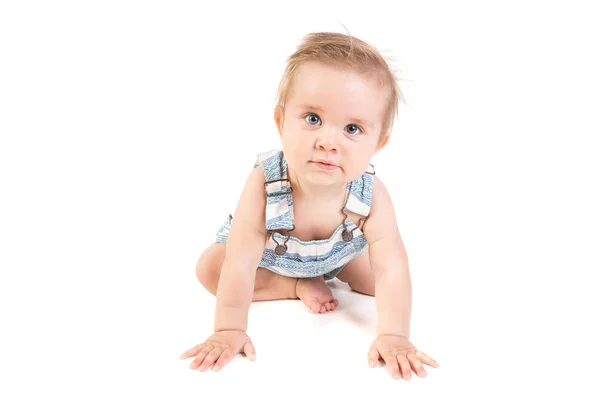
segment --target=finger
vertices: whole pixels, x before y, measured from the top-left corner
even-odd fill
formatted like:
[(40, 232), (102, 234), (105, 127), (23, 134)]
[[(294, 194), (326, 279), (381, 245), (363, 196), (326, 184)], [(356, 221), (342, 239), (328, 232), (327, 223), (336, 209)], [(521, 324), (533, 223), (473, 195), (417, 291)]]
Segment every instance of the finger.
[(242, 351), (246, 354), (247, 358), (253, 361), (256, 360), (256, 351), (252, 343), (251, 342), (247, 342), (244, 346)]
[(416, 354), (417, 358), (423, 362), (423, 363), (432, 367), (437, 368), (439, 367), (439, 363), (424, 353), (420, 351), (417, 351)]
[(411, 378), (411, 368), (409, 362), (404, 353), (399, 353), (396, 358), (402, 372), (402, 375), (405, 380), (410, 380)]
[(336, 299), (333, 300), (333, 301), (335, 305), (336, 308), (339, 304), (339, 301)]
[(234, 351), (230, 348), (226, 348), (221, 355), (215, 364), (215, 366), (211, 369), (216, 372), (217, 372), (222, 369), (222, 367), (228, 363), (235, 355)]
[(197, 355), (200, 350), (206, 345), (204, 344), (199, 344), (195, 346), (186, 351), (182, 354), (180, 355), (180, 359), (184, 359)]
[(200, 371), (203, 372), (207, 370), (212, 366), (222, 353), (224, 348), (216, 347), (208, 354), (199, 368)]
[(422, 378), (425, 378), (426, 376), (427, 375), (422, 362), (420, 361), (414, 353), (409, 351), (407, 354), (407, 358), (411, 365), (413, 370)]
[(379, 354), (378, 350), (374, 347), (371, 347), (368, 354), (368, 359), (369, 365), (370, 367), (374, 367), (377, 363), (379, 359)]
[(197, 369), (204, 360), (207, 355), (212, 350), (214, 346), (212, 345), (205, 345), (192, 362), (189, 367), (191, 369)]
[(387, 355), (383, 355), (383, 358), (386, 364), (385, 367), (394, 379), (400, 379), (401, 377), (400, 370), (399, 372), (398, 362), (396, 358), (393, 354), (389, 353), (385, 354)]

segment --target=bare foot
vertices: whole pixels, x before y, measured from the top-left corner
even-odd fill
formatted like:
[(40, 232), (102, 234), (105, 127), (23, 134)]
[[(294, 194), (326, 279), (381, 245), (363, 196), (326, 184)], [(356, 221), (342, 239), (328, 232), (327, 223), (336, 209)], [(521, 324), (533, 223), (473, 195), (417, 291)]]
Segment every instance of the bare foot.
[(323, 313), (334, 310), (339, 304), (338, 300), (333, 298), (332, 292), (325, 282), (323, 276), (310, 278), (299, 278), (296, 284), (296, 294), (309, 308), (314, 313)]

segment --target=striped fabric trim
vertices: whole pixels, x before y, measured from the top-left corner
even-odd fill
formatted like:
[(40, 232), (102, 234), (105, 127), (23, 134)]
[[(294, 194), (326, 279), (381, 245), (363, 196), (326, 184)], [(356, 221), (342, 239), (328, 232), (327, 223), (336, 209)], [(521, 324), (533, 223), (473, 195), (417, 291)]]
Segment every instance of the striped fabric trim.
[(365, 173), (359, 178), (349, 183), (348, 188), (350, 194), (344, 209), (366, 217), (369, 215), (372, 203), (373, 177), (370, 175)]
[(265, 176), (265, 189), (267, 197), (266, 212), (266, 229), (271, 231), (281, 229), (293, 229), (293, 204), (291, 184), (287, 181), (278, 181), (281, 179), (287, 179), (287, 163), (281, 150), (272, 150), (268, 152), (258, 154), (255, 164), (255, 168), (260, 165), (263, 169)]
[[(275, 244), (271, 239), (264, 251), (259, 265), (283, 276), (302, 278), (326, 275), (344, 266), (363, 252), (369, 246), (363, 234), (356, 235), (359, 231), (358, 229), (354, 231), (355, 237), (351, 242), (344, 242), (341, 238), (341, 225), (336, 234), (331, 238), (331, 250), (323, 254), (316, 253), (311, 242), (304, 242), (298, 241), (297, 247), (293, 245), (292, 237), (287, 243), (289, 249), (282, 257), (275, 254), (274, 250)], [(330, 279), (336, 275), (327, 277)]]
[[(290, 258), (305, 262), (323, 260), (328, 258), (338, 250), (340, 243), (344, 244), (342, 237), (343, 225), (340, 225), (330, 238), (321, 240), (314, 240), (307, 242), (291, 236), (286, 244), (287, 248), (286, 256)], [(288, 237), (275, 232), (271, 235), (281, 244)], [(353, 240), (358, 240), (364, 234), (357, 228), (353, 233), (354, 237)], [(277, 244), (271, 239), (265, 248), (274, 251)], [(348, 231), (352, 230), (356, 225), (351, 221), (345, 224)]]
[(216, 235), (216, 243), (227, 243), (228, 238), (231, 226), (232, 217), (230, 214), (223, 224), (219, 229)]

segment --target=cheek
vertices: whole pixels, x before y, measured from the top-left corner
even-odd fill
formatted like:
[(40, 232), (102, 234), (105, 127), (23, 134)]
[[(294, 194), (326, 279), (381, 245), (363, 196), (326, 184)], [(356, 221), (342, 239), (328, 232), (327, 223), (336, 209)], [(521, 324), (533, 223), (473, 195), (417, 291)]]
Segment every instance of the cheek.
[(297, 151), (297, 140), (294, 136), (293, 134), (287, 133), (287, 134), (283, 136), (282, 144), (287, 153), (292, 154)]
[(303, 135), (304, 132), (301, 132), (297, 130), (290, 130), (284, 135), (283, 140), (284, 144), (291, 150), (296, 151), (294, 152), (302, 151), (301, 149), (305, 146), (309, 137), (308, 135)]
[(364, 172), (368, 169), (369, 165), (370, 159), (361, 153), (353, 157), (353, 161), (347, 167), (347, 173), (352, 180), (361, 177)]

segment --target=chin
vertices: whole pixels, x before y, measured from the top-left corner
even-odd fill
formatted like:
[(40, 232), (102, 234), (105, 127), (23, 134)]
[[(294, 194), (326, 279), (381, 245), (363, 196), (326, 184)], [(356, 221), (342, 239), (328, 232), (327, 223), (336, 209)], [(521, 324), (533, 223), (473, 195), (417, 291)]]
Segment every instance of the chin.
[(334, 176), (323, 173), (310, 173), (307, 177), (308, 180), (314, 184), (319, 185), (325, 186), (333, 184), (342, 182), (344, 178), (339, 176)]

